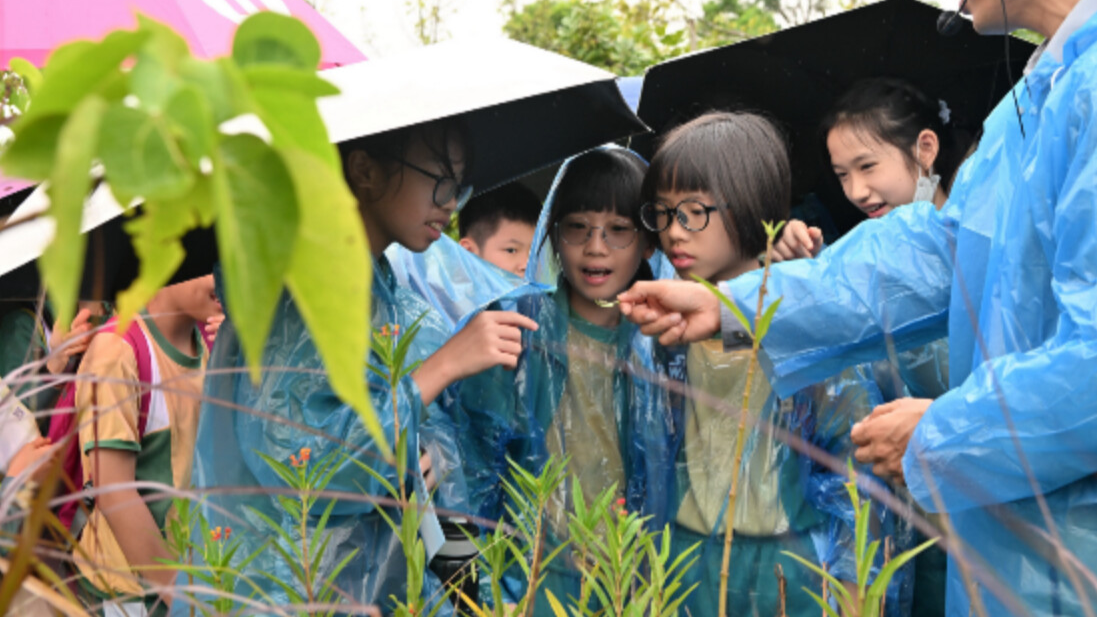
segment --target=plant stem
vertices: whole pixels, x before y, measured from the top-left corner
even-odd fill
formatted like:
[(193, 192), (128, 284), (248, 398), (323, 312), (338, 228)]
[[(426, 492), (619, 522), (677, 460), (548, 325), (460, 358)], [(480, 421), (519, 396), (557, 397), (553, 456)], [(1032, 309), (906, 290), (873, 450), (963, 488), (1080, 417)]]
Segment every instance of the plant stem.
[(302, 566), (305, 580), (303, 581), (306, 588), (309, 604), (315, 603), (310, 559), (309, 557), (307, 527), (307, 521), (309, 506), (306, 495), (301, 496), (302, 505), (300, 527), (303, 561)]
[[(390, 384), (394, 422), (395, 443), (399, 443), (401, 436), (401, 430), (398, 407), (398, 382), (394, 381)], [(404, 473), (401, 473), (401, 462), (397, 461), (396, 467), (400, 494), (401, 505), (405, 504), (407, 500)], [(389, 366), (390, 376), (396, 374), (396, 367)]]
[(736, 437), (735, 456), (732, 471), (732, 479), (725, 516), (725, 538), (720, 575), (719, 617), (727, 617), (727, 592), (731, 551), (733, 542), (733, 528), (736, 509), (738, 486), (745, 436), (746, 420), (750, 409), (749, 405), (760, 341), (757, 335), (763, 312), (773, 245), (773, 236), (767, 239), (766, 259), (762, 281), (758, 294), (757, 308), (754, 320), (754, 333), (743, 396), (741, 412)]
[(542, 548), (544, 533), (543, 525), (544, 513), (544, 506), (542, 503), (538, 510), (538, 514), (533, 554), (533, 560), (527, 586), (527, 595), (528, 603), (526, 607), (526, 617), (533, 617), (537, 590), (537, 582), (540, 576), (541, 561), (543, 548)]

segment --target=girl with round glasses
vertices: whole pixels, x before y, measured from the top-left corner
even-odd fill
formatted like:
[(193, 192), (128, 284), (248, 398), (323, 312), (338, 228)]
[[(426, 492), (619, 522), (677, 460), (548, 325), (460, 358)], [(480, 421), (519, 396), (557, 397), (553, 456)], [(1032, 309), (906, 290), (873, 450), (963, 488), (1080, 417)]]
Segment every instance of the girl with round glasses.
[[(748, 431), (740, 465), (737, 502), (732, 516), (733, 540), (726, 603), (736, 615), (776, 615), (782, 599), (774, 567), (780, 565), (787, 580), (786, 614), (792, 617), (818, 616), (818, 606), (800, 588), (819, 590), (821, 581), (783, 552), (791, 552), (817, 564), (816, 539), (830, 546), (832, 537), (847, 537), (853, 523), (826, 506), (840, 503), (841, 480), (791, 450), (782, 434), (790, 433), (842, 459), (849, 455), (849, 427), (881, 401), (865, 370), (852, 370), (783, 399), (775, 395), (759, 371), (750, 383), (750, 408), (746, 410)], [(642, 222), (658, 235), (663, 250), (682, 279), (697, 277), (716, 283), (759, 268), (758, 256), (765, 248), (764, 221), (782, 221), (788, 217), (791, 194), (789, 164), (785, 146), (776, 129), (766, 119), (752, 114), (708, 113), (670, 132), (656, 153), (643, 184)], [(694, 615), (717, 615), (729, 495), (744, 391), (748, 386), (751, 341), (745, 336), (727, 346), (719, 337), (694, 343), (684, 350), (684, 377), (692, 389), (679, 416), (681, 446), (676, 456), (676, 485), (670, 509), (673, 550), (680, 555), (699, 542), (698, 564), (688, 572), (682, 586), (700, 583), (682, 606)], [(852, 551), (841, 545), (828, 565), (841, 579), (852, 580)]]
[[(603, 305), (637, 280), (652, 278), (647, 260), (653, 250), (654, 236), (640, 225), (640, 188), (647, 165), (636, 153), (618, 148), (602, 148), (575, 157), (562, 166), (539, 221), (526, 278), (555, 287), (552, 292), (521, 299), (517, 311), (537, 321), (538, 329), (523, 334), (521, 355), (515, 372), (490, 371), (462, 385), (462, 406), (479, 429), (464, 449), (480, 458), (465, 473), (481, 515), (493, 519), (503, 514), (500, 472), (506, 477), (508, 457), (532, 473), (540, 471), (548, 457), (569, 458), (567, 471), (579, 480), (565, 480), (548, 509), (547, 553), (568, 538), (567, 526), (575, 492), (581, 489), (587, 505), (601, 492), (613, 487), (613, 498), (620, 508), (652, 515), (654, 524), (661, 526), (672, 472), (668, 394), (638, 376), (658, 374), (651, 338), (645, 337), (612, 306)], [(535, 605), (535, 616), (553, 615), (543, 591), (547, 589), (563, 602), (580, 597), (582, 575), (569, 550), (551, 563)]]

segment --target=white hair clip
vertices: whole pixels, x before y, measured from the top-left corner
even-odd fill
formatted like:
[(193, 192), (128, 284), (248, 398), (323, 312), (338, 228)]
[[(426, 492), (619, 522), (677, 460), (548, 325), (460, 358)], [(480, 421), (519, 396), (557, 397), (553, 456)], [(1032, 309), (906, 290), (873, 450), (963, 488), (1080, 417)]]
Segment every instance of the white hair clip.
[(944, 100), (939, 99), (939, 116), (941, 120), (944, 125), (949, 125), (951, 116), (951, 111), (947, 104)]

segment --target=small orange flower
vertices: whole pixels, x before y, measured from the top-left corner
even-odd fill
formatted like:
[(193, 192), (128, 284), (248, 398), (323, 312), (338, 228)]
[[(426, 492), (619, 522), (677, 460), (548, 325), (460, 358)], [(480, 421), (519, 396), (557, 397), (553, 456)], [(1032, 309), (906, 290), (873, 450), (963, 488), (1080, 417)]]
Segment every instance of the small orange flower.
[(303, 447), (300, 452), (300, 459), (303, 463), (309, 461), (311, 453), (311, 449), (307, 447)]
[(215, 541), (221, 540), (222, 532), (222, 527), (219, 526), (212, 530), (211, 531), (211, 538)]
[(393, 327), (393, 336), (398, 337), (400, 333), (400, 328), (399, 324), (395, 324)]
[(387, 337), (391, 336), (391, 333), (390, 328), (388, 324), (384, 324), (386, 325), (383, 325), (380, 332), (381, 336)]
[(227, 541), (232, 531), (231, 527), (225, 527), (224, 532), (224, 537)]
[(622, 509), (622, 510), (619, 511), (619, 516), (624, 517), (626, 517), (628, 514), (627, 510)]
[(624, 506), (626, 502), (626, 498), (618, 498), (616, 501), (616, 505), (620, 507)]
[(296, 468), (297, 467), (299, 467), (298, 459), (297, 459), (296, 455), (291, 454), (290, 457), (290, 461), (292, 466)]

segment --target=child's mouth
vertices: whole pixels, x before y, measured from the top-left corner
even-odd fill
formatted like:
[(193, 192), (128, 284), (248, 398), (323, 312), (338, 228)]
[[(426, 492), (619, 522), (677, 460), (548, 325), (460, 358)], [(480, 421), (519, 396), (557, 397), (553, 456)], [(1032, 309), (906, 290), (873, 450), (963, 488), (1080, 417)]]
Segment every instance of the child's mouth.
[(439, 222), (431, 222), (427, 223), (427, 227), (432, 230), (432, 239), (436, 240), (440, 238), (445, 229), (445, 225)]
[(862, 207), (863, 212), (871, 218), (877, 218), (889, 212), (887, 203), (881, 203), (868, 206)]
[(586, 283), (590, 285), (600, 285), (608, 281), (612, 273), (612, 270), (595, 268), (583, 268), (581, 272)]

